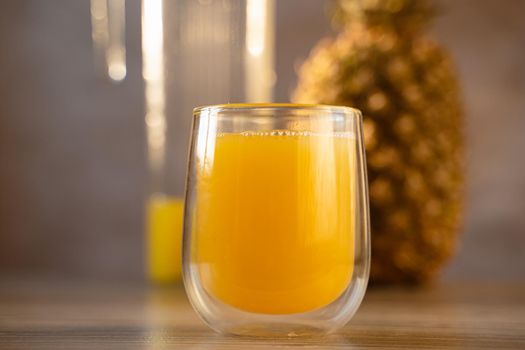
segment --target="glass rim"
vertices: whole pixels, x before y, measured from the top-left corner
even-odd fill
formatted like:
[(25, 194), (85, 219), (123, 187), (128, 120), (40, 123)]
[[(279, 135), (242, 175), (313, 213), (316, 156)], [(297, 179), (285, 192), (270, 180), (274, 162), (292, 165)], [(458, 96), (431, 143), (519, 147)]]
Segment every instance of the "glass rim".
[(198, 116), (204, 112), (239, 111), (264, 110), (277, 110), (281, 109), (310, 111), (333, 112), (344, 113), (357, 115), (361, 115), (361, 111), (356, 108), (345, 106), (335, 105), (313, 104), (285, 103), (231, 103), (227, 104), (223, 104), (200, 106), (193, 109), (193, 115)]

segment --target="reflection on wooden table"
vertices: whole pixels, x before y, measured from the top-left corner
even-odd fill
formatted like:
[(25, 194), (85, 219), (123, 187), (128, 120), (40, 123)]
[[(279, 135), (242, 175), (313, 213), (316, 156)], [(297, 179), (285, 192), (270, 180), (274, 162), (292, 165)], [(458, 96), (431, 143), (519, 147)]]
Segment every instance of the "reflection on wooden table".
[(311, 347), (335, 348), (428, 349), (508, 349), (525, 348), (525, 284), (447, 284), (430, 286), (421, 289), (393, 288), (371, 288), (355, 318), (339, 333), (320, 338), (286, 338), (258, 339), (221, 336), (208, 329), (192, 310), (181, 287), (158, 289), (136, 285), (130, 286), (28, 279), (0, 279), (0, 344), (2, 349), (79, 349), (83, 348), (120, 349), (162, 349), (167, 348), (212, 349), (285, 347), (303, 345)]

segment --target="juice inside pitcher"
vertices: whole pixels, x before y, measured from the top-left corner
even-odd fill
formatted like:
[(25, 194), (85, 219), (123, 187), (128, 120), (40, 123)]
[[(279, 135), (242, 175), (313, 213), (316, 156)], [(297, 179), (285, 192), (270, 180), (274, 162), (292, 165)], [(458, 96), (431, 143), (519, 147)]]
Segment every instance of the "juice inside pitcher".
[(269, 314), (288, 314), (312, 311), (327, 305), (339, 297), (350, 283), (354, 266), (354, 149), (355, 140), (352, 134), (341, 134), (275, 131), (267, 132), (226, 133), (217, 136), (214, 143), (198, 161), (196, 210), (194, 220), (195, 251), (192, 257), (192, 264), (208, 294), (233, 307), (249, 312)]
[(166, 284), (175, 282), (180, 280), (181, 276), (181, 251), (184, 201), (180, 198), (158, 194), (153, 194), (148, 202), (147, 215), (148, 269), (148, 275), (151, 281), (161, 284)]

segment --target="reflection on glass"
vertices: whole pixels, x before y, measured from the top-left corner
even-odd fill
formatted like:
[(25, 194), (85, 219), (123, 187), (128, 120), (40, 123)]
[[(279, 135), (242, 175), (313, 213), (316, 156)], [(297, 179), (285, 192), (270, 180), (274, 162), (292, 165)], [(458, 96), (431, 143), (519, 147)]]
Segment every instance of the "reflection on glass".
[(162, 174), (164, 166), (165, 152), (166, 122), (165, 107), (164, 74), (163, 21), (162, 0), (149, 0), (143, 2), (142, 13), (142, 44), (143, 66), (143, 75), (145, 86), (146, 121), (148, 149), (148, 153), (150, 165), (151, 187), (153, 192), (162, 192)]
[(273, 85), (275, 81), (275, 74), (273, 70), (273, 40), (274, 20), (273, 16), (274, 12), (274, 0), (247, 0), (246, 13), (246, 54), (245, 58), (246, 72), (246, 101), (253, 102), (267, 102), (272, 100), (271, 94)]
[(92, 37), (94, 48), (95, 60), (96, 68), (101, 76), (108, 77), (115, 82), (121, 82), (126, 76), (126, 59), (125, 36), (125, 0), (91, 0), (90, 5), (92, 29)]

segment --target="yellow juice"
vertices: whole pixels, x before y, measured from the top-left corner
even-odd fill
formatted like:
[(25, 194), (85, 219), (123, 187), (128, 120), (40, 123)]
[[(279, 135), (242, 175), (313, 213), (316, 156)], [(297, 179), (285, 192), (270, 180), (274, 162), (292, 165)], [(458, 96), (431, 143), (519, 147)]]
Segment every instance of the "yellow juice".
[(168, 283), (180, 280), (181, 271), (182, 224), (184, 203), (182, 199), (160, 195), (155, 195), (150, 198), (148, 205), (148, 230), (147, 234), (148, 246), (148, 273), (151, 280), (158, 283)]
[(287, 314), (305, 312), (320, 308), (336, 300), (347, 287), (352, 277), (354, 260), (354, 146), (355, 140), (350, 134), (262, 133), (222, 134), (217, 136), (214, 145), (198, 158), (196, 210), (193, 220), (194, 250), (192, 262), (206, 292), (225, 303), (245, 311), (269, 314)]

